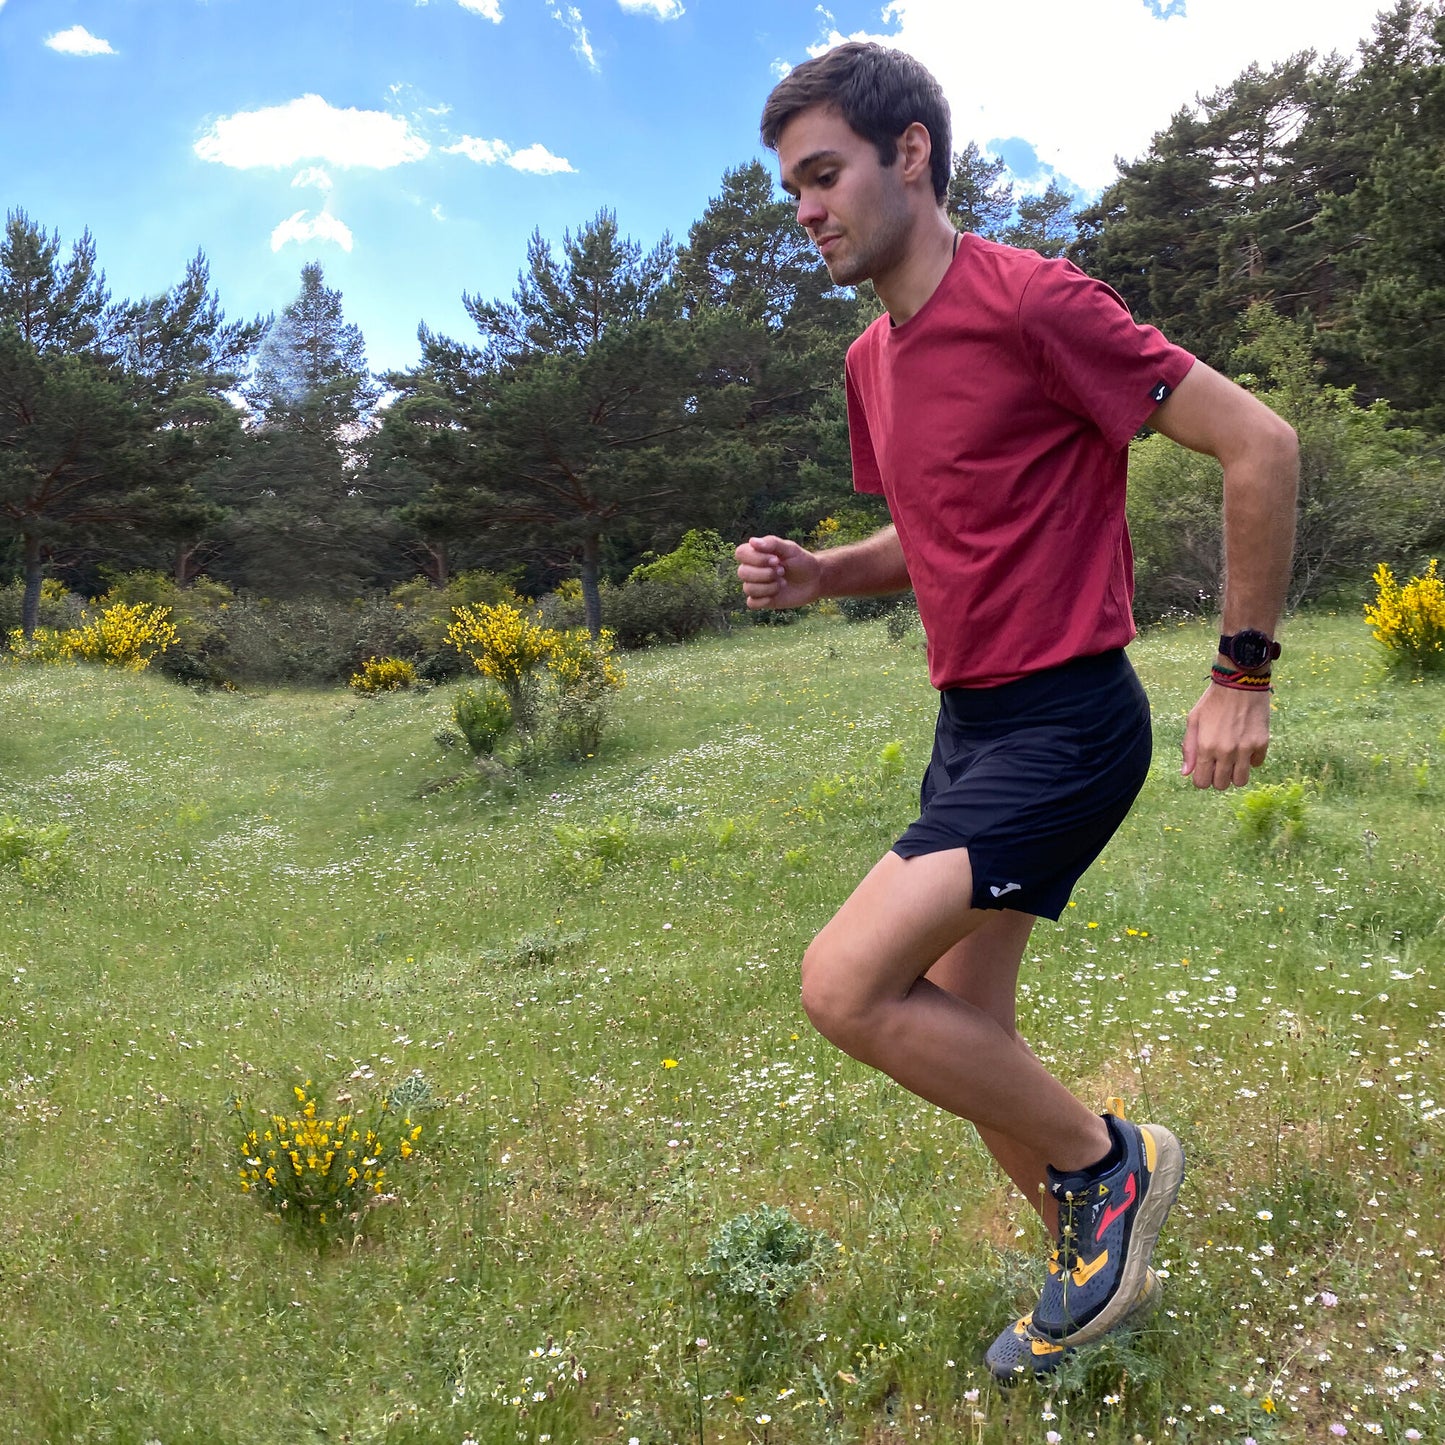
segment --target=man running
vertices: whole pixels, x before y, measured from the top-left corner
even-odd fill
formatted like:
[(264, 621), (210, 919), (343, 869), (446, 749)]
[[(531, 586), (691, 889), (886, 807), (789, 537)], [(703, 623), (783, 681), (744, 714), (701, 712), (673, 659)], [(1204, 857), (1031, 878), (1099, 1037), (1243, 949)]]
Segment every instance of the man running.
[(1241, 787), (1265, 757), (1269, 735), (1269, 675), (1292, 549), (1298, 447), (1293, 431), (1263, 404), (1149, 328), (1137, 326), (1116, 294), (1070, 265), (956, 232), (944, 208), (951, 167), (950, 113), (937, 81), (909, 55), (879, 45), (846, 43), (796, 68), (774, 89), (763, 110), (762, 140), (779, 155), (782, 183), (837, 286), (871, 281), (887, 310), (849, 349), (845, 379), (855, 487), (885, 495), (893, 524), (861, 543), (815, 554), (773, 535), (737, 547), (738, 572), (750, 608), (797, 608), (823, 596), (878, 595), (914, 588), (928, 643), (930, 679), (941, 695), (933, 756), (922, 783), (920, 816), (869, 873), (805, 952), (801, 999), (811, 1021), (831, 1042), (974, 1126), (1000, 1166), (1038, 1209), (1056, 1241), (1037, 1306), (998, 1337), (986, 1356), (997, 1377), (1052, 1370), (1068, 1349), (1097, 1340), (1153, 1301), (1151, 1252), (1183, 1177), (1183, 1150), (1167, 1128), (1094, 1113), (1045, 1069), (1015, 1028), (1016, 977), (1035, 917), (1059, 918), (1075, 883), (1122, 821), (1146, 776), (1152, 747), (1148, 703), (1123, 650), (1132, 637), (1132, 562), (1124, 511), (1128, 441), (1145, 425), (1223, 463), (1227, 569), (1220, 656), (1185, 729), (1182, 770), (1199, 789)]

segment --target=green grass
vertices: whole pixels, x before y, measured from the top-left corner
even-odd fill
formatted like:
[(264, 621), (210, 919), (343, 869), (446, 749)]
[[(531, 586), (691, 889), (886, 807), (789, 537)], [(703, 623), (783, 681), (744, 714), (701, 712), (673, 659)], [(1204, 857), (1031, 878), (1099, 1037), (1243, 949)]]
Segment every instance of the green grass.
[[(1387, 675), (1360, 621), (1312, 616), (1290, 626), (1267, 784), (1303, 783), (1293, 801), (1198, 794), (1176, 774), (1182, 718), (1202, 687), (1212, 640), (1198, 625), (1153, 632), (1132, 650), (1156, 709), (1156, 762), (1143, 798), (1060, 922), (1036, 927), (1022, 989), (1020, 1026), (1059, 1074), (1094, 1104), (1113, 1094), (1182, 1135), (1192, 1166), (1156, 1261), (1168, 1271), (1164, 1308), (1140, 1336), (1084, 1353), (1052, 1386), (997, 1393), (980, 1365), (983, 1348), (1035, 1289), (1042, 1234), (962, 1126), (838, 1054), (809, 1030), (797, 1002), (797, 962), (808, 940), (909, 818), (933, 723), (919, 641), (821, 619), (630, 657), (618, 725), (597, 762), (512, 783), (444, 782), (463, 765), (435, 745), (449, 695), (194, 694), (147, 675), (24, 667), (0, 671), (0, 810), (30, 829), (69, 825), (66, 871), (49, 884), (0, 866), (0, 1289), (0, 1438), (26, 1442), (715, 1442), (1193, 1441), (1365, 1439), (1441, 1438), (1443, 993), (1434, 981), (1445, 958), (1445, 686)], [(356, 1239), (318, 1250), (239, 1190), (230, 1096), (280, 1109), (303, 1078), (370, 1102), (419, 1069), (445, 1104), (427, 1117), (421, 1155)], [(746, 1307), (702, 1272), (725, 1223), (776, 1205), (828, 1240), (781, 1308)]]

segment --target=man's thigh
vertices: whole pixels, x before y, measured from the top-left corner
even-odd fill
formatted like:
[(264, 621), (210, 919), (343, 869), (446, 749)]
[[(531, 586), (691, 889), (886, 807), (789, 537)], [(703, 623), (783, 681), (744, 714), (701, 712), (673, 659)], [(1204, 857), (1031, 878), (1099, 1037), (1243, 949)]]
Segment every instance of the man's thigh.
[(1011, 910), (989, 910), (985, 922), (944, 953), (928, 971), (928, 981), (989, 1014), (1010, 1032), (1016, 1025), (1016, 987), (1022, 959), (1036, 918), (1032, 915)]
[(805, 983), (810, 973), (818, 983), (825, 979), (857, 996), (901, 996), (952, 948), (999, 914), (971, 907), (973, 887), (968, 852), (963, 848), (927, 853), (906, 860), (892, 851), (879, 860), (816, 938), (804, 959)]

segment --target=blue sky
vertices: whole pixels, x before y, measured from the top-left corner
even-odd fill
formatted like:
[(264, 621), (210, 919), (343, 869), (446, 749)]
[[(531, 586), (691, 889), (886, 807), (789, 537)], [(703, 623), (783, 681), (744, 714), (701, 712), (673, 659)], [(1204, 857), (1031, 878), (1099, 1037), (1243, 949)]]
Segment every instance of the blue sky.
[(957, 146), (971, 138), (1008, 158), (1031, 185), (1056, 174), (1085, 193), (1108, 183), (1116, 156), (1134, 157), (1193, 95), (1226, 83), (1251, 61), (1268, 63), (1304, 48), (1351, 50), (1370, 30), (1377, 0), (1033, 0), (1026, 6), (963, 0), (835, 0), (827, 7), (795, 0), (0, 0), (0, 207), (22, 209), (68, 244), (88, 225), (115, 294), (150, 295), (176, 282), (199, 247), (229, 315), (276, 312), (297, 293), (301, 265), (317, 259), (365, 335), (374, 368), (414, 363), (418, 321), (450, 335), (473, 336), (461, 293), (509, 294), (534, 227), (553, 239), (611, 207), (624, 231), (650, 247), (666, 232), (682, 240), (729, 167), (761, 155), (756, 117), (782, 70), (848, 35), (876, 37), (916, 53), (942, 79), (953, 109)]

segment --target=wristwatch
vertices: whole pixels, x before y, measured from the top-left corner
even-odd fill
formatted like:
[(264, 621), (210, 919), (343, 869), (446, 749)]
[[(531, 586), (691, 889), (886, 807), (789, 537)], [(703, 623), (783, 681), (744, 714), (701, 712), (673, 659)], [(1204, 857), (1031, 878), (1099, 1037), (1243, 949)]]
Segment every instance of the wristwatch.
[(1219, 641), (1219, 652), (1230, 660), (1238, 667), (1246, 671), (1256, 669), (1278, 658), (1281, 653), (1280, 643), (1262, 632), (1254, 629), (1245, 629), (1230, 635), (1221, 635)]

